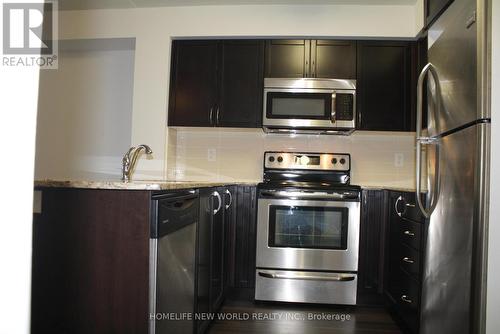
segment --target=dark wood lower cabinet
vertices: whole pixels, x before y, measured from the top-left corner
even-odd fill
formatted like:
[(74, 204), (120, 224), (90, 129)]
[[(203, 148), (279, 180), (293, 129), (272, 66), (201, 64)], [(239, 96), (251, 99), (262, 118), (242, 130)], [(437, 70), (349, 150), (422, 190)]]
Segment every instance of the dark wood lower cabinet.
[(388, 199), (388, 218), (389, 224), (387, 228), (388, 241), (386, 247), (387, 252), (386, 259), (386, 281), (384, 289), (389, 306), (402, 325), (408, 332), (416, 334), (419, 330), (420, 308), (420, 299), (422, 287), (422, 277), (424, 257), (425, 222), (415, 205), (415, 195), (411, 193), (397, 192), (390, 191)]
[(363, 190), (362, 195), (362, 204), (360, 226), (360, 243), (359, 254), (358, 277), (358, 288), (357, 305), (383, 305), (384, 270), (385, 256), (385, 234), (387, 218), (387, 192), (383, 190)]
[(257, 209), (256, 204), (257, 198), (255, 186), (238, 186), (237, 191), (233, 199), (236, 211), (231, 219), (228, 223), (228, 238), (226, 243), (228, 256), (228, 279), (227, 286), (234, 288), (253, 288), (255, 285), (255, 267), (256, 245), (256, 218)]
[[(33, 234), (32, 333), (147, 333), (149, 316), (149, 245), (152, 210), (151, 191), (105, 190), (42, 188), (42, 213), (34, 215)], [(425, 222), (413, 207), (413, 194), (381, 190), (363, 190), (361, 215), (358, 290), (358, 305), (382, 305), (385, 300), (401, 324), (411, 333), (418, 333), (425, 230)], [(195, 294), (195, 311), (199, 313), (218, 313), (227, 289), (252, 289), (255, 285), (255, 267), (257, 204), (256, 187), (243, 185), (199, 189), (200, 198), (197, 236)], [(205, 333), (210, 321), (197, 321), (196, 333)], [(214, 191), (220, 195), (220, 203)]]
[(42, 213), (34, 215), (33, 230), (33, 249), (31, 333), (148, 333), (148, 323), (150, 196), (149, 191), (133, 191), (47, 188), (42, 191)]

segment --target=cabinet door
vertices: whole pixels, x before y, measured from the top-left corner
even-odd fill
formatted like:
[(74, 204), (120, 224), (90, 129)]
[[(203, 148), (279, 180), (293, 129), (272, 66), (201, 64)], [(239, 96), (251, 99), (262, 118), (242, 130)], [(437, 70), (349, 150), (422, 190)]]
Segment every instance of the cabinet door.
[(223, 200), (224, 188), (216, 188), (215, 190), (219, 195), (220, 197), (213, 196), (213, 201), (214, 211), (212, 220), (211, 235), (211, 248), (210, 252), (211, 256), (210, 283), (210, 312), (217, 312), (223, 300), (224, 286), (224, 214), (225, 208)]
[(356, 41), (338, 40), (313, 40), (311, 43), (311, 77), (324, 78), (347, 79), (356, 79)]
[(425, 0), (425, 8), (426, 22), (426, 26), (428, 26), (432, 24), (441, 14), (453, 1), (454, 0)]
[(174, 41), (172, 47), (172, 58), (168, 126), (210, 126), (215, 125), (214, 118), (214, 110), (216, 101), (217, 83), (217, 41)]
[(412, 131), (411, 121), (412, 113), (410, 93), (411, 85), (410, 42), (367, 41), (358, 43), (357, 61), (357, 104), (358, 120), (357, 129), (362, 130), (389, 131)]
[(360, 238), (358, 282), (358, 294), (357, 303), (361, 305), (374, 304), (382, 304), (384, 264), (385, 240), (385, 232), (387, 224), (387, 205), (386, 192), (382, 190), (363, 190), (362, 195), (362, 206), (361, 215)]
[[(210, 255), (211, 241), (211, 232), (213, 216), (213, 188), (202, 188), (199, 190), (200, 204), (199, 210), (200, 210), (198, 226), (198, 235), (196, 269), (196, 312), (200, 314), (210, 312), (210, 275), (211, 259)], [(209, 321), (196, 320), (197, 333), (204, 333), (209, 324)]]
[(224, 272), (225, 278), (225, 288), (229, 286), (234, 286), (234, 268), (235, 254), (234, 250), (235, 244), (236, 222), (237, 208), (237, 186), (229, 186), (224, 194), (225, 211), (224, 215), (225, 223), (225, 238), (224, 242), (225, 262)]
[(310, 40), (270, 40), (266, 42), (266, 51), (265, 74), (266, 77), (282, 78), (295, 78), (308, 77), (310, 74), (310, 66), (309, 62), (310, 58)]
[(236, 211), (236, 215), (231, 232), (228, 252), (234, 255), (228, 267), (230, 280), (227, 285), (237, 288), (253, 288), (255, 285), (255, 272), (256, 266), (255, 262), (256, 250), (256, 216), (257, 212), (256, 203), (257, 199), (255, 186), (238, 186), (236, 195), (233, 199)]
[(262, 109), (264, 48), (262, 41), (255, 40), (239, 41), (233, 41), (230, 40), (221, 42), (221, 60), (221, 76), (218, 108), (216, 113), (217, 125), (227, 127), (237, 127), (260, 128), (262, 125)]

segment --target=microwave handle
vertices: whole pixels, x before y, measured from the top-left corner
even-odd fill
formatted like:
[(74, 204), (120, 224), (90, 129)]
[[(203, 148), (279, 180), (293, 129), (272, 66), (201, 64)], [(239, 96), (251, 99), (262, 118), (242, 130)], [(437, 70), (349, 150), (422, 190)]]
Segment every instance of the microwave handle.
[(331, 122), (334, 123), (336, 122), (336, 92), (333, 92), (331, 96), (331, 104), (332, 102), (331, 109)]

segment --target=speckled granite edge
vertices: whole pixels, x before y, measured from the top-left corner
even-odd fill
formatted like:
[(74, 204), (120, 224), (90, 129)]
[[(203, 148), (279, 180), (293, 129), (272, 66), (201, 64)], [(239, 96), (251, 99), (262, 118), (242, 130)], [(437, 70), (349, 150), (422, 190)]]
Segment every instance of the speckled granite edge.
[[(391, 191), (410, 192), (416, 192), (416, 189), (413, 187), (390, 186), (385, 185), (360, 185), (362, 189), (371, 190), (387, 190)], [(425, 193), (427, 192), (424, 188), (421, 192)]]
[(36, 187), (67, 188), (96, 189), (121, 190), (170, 190), (187, 189), (222, 186), (235, 185), (255, 185), (259, 182), (214, 182), (192, 181), (132, 181), (127, 183), (119, 181), (104, 181), (82, 180), (48, 180), (35, 180), (34, 185)]

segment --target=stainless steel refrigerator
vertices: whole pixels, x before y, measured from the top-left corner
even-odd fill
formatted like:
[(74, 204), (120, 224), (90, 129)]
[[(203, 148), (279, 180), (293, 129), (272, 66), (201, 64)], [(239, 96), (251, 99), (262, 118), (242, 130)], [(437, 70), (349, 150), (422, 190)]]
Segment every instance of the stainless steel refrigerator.
[[(420, 330), (422, 334), (480, 333), (483, 329), (484, 284), (487, 214), (490, 117), (488, 106), (488, 93), (487, 12), (483, 0), (455, 0), (428, 30), (428, 63), (420, 75), (418, 83), (416, 161), (417, 194), (420, 194), (426, 181), (427, 200), (418, 198), (418, 204), (425, 216), (429, 218), (425, 251), (421, 308)], [(422, 94), (427, 85), (427, 109), (422, 107)], [(427, 110), (427, 126), (421, 129), (423, 109)]]

